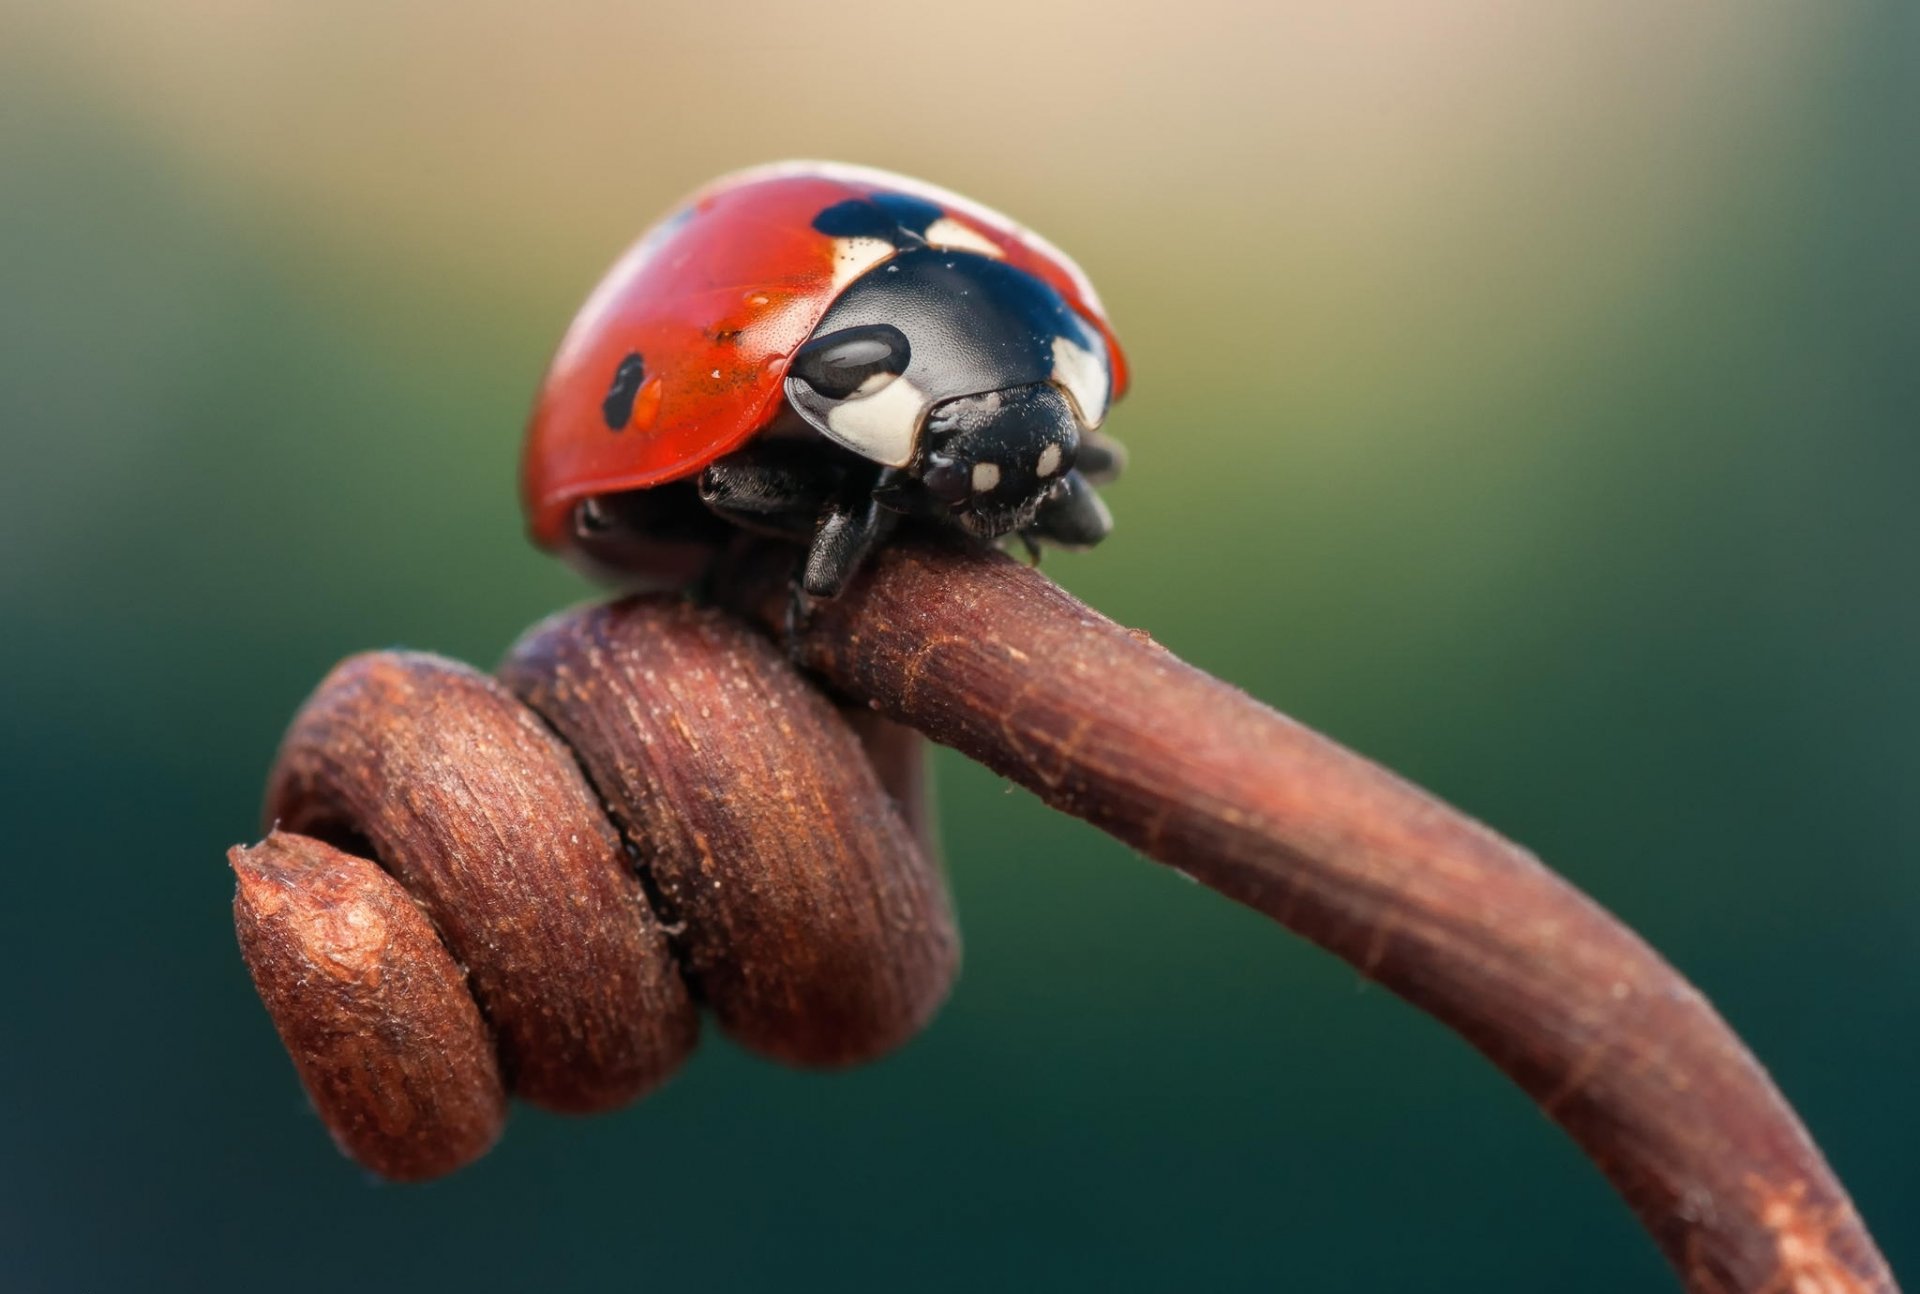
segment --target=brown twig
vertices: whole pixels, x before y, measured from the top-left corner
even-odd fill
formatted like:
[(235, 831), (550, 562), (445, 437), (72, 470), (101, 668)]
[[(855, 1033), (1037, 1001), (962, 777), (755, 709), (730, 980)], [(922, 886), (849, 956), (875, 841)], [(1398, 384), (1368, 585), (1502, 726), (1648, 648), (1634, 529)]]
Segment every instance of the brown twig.
[(502, 678), (572, 746), (645, 866), (656, 907), (681, 927), (681, 966), (734, 1038), (767, 1054), (801, 1065), (836, 1066), (870, 1059), (913, 1036), (936, 1008), (955, 969), (958, 944), (941, 878), (921, 860), (910, 831), (889, 802), (855, 734), (768, 642), (718, 613), (668, 601), (648, 600), (569, 613), (537, 627), (518, 644), (502, 669)]
[[(1116, 626), (1023, 565), (934, 543), (893, 547), (854, 591), (816, 609), (793, 645), (798, 659), (845, 696), (958, 749), (1071, 813), (1323, 946), (1460, 1033), (1522, 1087), (1591, 1156), (1639, 1216), (1690, 1289), (1702, 1294), (1892, 1292), (1894, 1281), (1845, 1193), (1789, 1106), (1733, 1032), (1689, 983), (1624, 926), (1521, 849), (1392, 774), (1176, 659), (1143, 634)], [(771, 625), (780, 623), (789, 558), (762, 550), (732, 574), (734, 600)]]
[(506, 1095), (493, 1043), (463, 974), (407, 891), (372, 863), (306, 837), (276, 831), (254, 849), (236, 848), (229, 855), (238, 880), (235, 908), (239, 940), (255, 982), (319, 1111), (343, 1148), (375, 1171), (395, 1180), (419, 1180), (448, 1173), (484, 1153), (497, 1138), (506, 1118)]
[[(507, 688), (450, 662), (392, 653), (356, 658), (336, 670), (294, 722), (275, 771), (268, 809), (287, 826), (376, 857), (387, 869), (286, 831), (230, 856), (240, 881), (235, 914), (249, 966), (322, 1116), (348, 1153), (391, 1177), (445, 1173), (483, 1151), (500, 1128), (503, 1089), (562, 1109), (596, 1109), (630, 1098), (667, 1075), (693, 1043), (692, 991), (745, 1043), (797, 1063), (847, 1064), (893, 1047), (927, 1019), (949, 985), (957, 950), (942, 884), (921, 848), (931, 823), (911, 727), (961, 750), (1071, 812), (1322, 945), (1460, 1032), (1520, 1085), (1596, 1159), (1697, 1294), (1883, 1294), (1895, 1285), (1849, 1201), (1780, 1094), (1712, 1008), (1644, 943), (1523, 851), (1387, 772), (1191, 668), (1015, 563), (925, 541), (894, 546), (843, 599), (818, 607), (790, 647), (847, 702), (874, 712), (849, 725), (765, 640), (718, 612), (657, 598), (571, 612), (533, 630), (502, 667)], [(719, 583), (731, 604), (777, 628), (784, 618), (790, 555), (747, 548)]]
[[(501, 1128), (503, 1090), (558, 1110), (587, 1111), (624, 1104), (672, 1074), (696, 1041), (692, 988), (740, 1042), (797, 1064), (840, 1065), (873, 1058), (905, 1040), (933, 1014), (955, 974), (958, 946), (945, 889), (852, 729), (764, 638), (724, 615), (663, 597), (582, 610), (536, 628), (503, 671), (571, 745), (501, 684), (455, 663), (408, 652), (356, 656), (335, 669), (292, 722), (270, 781), (267, 816), (281, 828), (258, 848), (231, 851), (242, 952), (318, 1111), (346, 1153), (381, 1175), (410, 1181), (451, 1171), (485, 1151)], [(890, 768), (887, 780), (910, 788), (913, 772)]]
[(695, 1042), (695, 1017), (684, 985), (673, 970), (660, 924), (644, 902), (616, 835), (565, 748), (498, 683), (464, 666), (412, 653), (378, 653), (351, 658), (332, 671), (290, 726), (269, 786), (266, 815), (285, 829), (349, 846), (361, 841), (417, 900), (470, 977), (474, 993), (498, 1038), (503, 1069), (517, 1094), (553, 1109), (583, 1112), (619, 1106), (658, 1084), (678, 1067)]

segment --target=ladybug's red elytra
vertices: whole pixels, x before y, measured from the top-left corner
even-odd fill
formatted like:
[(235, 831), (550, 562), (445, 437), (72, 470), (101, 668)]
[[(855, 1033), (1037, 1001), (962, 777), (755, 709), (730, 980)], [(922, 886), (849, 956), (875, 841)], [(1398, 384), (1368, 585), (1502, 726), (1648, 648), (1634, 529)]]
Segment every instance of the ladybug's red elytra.
[(786, 163), (723, 176), (646, 233), (598, 285), (567, 332), (544, 380), (529, 428), (521, 484), (536, 542), (618, 576), (667, 583), (694, 577), (731, 524), (809, 544), (800, 587), (808, 596), (833, 597), (904, 518), (957, 527), (979, 538), (1084, 547), (1100, 542), (1113, 523), (1094, 487), (1119, 473), (1124, 451), (1099, 428), (1128, 383), (1125, 361), (1093, 286), (1066, 255), (999, 214), (939, 188), (878, 170), (823, 163)]

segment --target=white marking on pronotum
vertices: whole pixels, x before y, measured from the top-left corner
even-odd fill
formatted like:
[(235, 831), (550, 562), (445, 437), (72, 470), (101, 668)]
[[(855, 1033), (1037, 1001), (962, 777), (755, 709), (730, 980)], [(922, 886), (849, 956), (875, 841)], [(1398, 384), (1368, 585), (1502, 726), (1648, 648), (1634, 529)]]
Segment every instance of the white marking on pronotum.
[(1000, 469), (997, 464), (990, 462), (979, 462), (972, 467), (971, 483), (974, 493), (981, 494), (991, 491), (1000, 483)]
[(969, 251), (997, 259), (1005, 257), (1003, 251), (989, 239), (975, 230), (950, 217), (943, 217), (929, 224), (925, 236), (926, 240), (931, 246)]
[(1073, 402), (1084, 427), (1090, 430), (1098, 427), (1104, 419), (1109, 396), (1110, 374), (1103, 355), (1082, 347), (1069, 338), (1057, 335), (1051, 344), (1054, 366), (1051, 379), (1066, 392)]
[(1043, 449), (1036, 463), (1036, 471), (1039, 476), (1044, 477), (1053, 475), (1059, 468), (1062, 456), (1060, 446), (1056, 444), (1049, 444)]
[(863, 237), (851, 237), (834, 239), (834, 270), (832, 289), (836, 293), (862, 274), (888, 257), (896, 250), (893, 244), (883, 239)]
[(834, 406), (827, 416), (827, 430), (834, 440), (873, 462), (904, 468), (913, 458), (916, 437), (927, 403), (926, 395), (905, 378), (897, 378), (867, 396), (857, 396)]

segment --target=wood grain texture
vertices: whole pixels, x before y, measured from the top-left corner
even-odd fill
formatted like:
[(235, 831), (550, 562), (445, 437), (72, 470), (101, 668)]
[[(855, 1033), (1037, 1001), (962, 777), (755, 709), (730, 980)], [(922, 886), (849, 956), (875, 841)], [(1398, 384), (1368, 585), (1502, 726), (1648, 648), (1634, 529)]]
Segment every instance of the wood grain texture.
[(937, 798), (926, 738), (916, 730), (893, 721), (866, 706), (842, 706), (839, 713), (857, 735), (881, 783), (909, 827), (923, 855), (936, 866), (944, 865), (944, 851), (940, 842)]
[[(841, 599), (816, 606), (790, 647), (837, 692), (958, 749), (1065, 810), (1321, 945), (1460, 1033), (1532, 1096), (1606, 1173), (1692, 1290), (1702, 1294), (1833, 1294), (1894, 1290), (1893, 1279), (1842, 1188), (1780, 1092), (1706, 1000), (1643, 941), (1520, 848), (1391, 773), (1178, 660), (1143, 633), (1114, 625), (1033, 571), (1002, 557), (927, 540), (892, 545)], [(777, 630), (783, 621), (790, 557), (768, 550), (744, 559), (726, 578), (730, 600)]]
[(697, 1014), (618, 838), (567, 749), (499, 683), (463, 665), (416, 653), (381, 652), (353, 657), (336, 667), (294, 719), (269, 782), (268, 821), (350, 847), (360, 840), (418, 901), (469, 975), (473, 992), (497, 1036), (503, 1069), (514, 1095), (557, 1110), (585, 1112), (618, 1106), (638, 1097), (674, 1072), (697, 1040)]
[(916, 1033), (944, 999), (957, 967), (958, 940), (942, 875), (918, 847), (855, 735), (827, 699), (801, 677), (769, 642), (737, 620), (672, 597), (648, 597), (568, 612), (534, 628), (508, 656), (500, 675), (574, 750), (629, 840), (661, 914), (678, 930), (677, 947), (690, 980), (727, 1032), (751, 1048), (799, 1065), (836, 1066), (872, 1059)]
[(466, 977), (408, 893), (375, 864), (308, 837), (276, 831), (254, 848), (235, 847), (228, 856), (238, 883), (233, 908), (243, 958), (316, 1109), (344, 1152), (389, 1180), (415, 1181), (448, 1173), (476, 1159), (497, 1140), (506, 1116), (506, 1095), (489, 1031), (466, 985)]

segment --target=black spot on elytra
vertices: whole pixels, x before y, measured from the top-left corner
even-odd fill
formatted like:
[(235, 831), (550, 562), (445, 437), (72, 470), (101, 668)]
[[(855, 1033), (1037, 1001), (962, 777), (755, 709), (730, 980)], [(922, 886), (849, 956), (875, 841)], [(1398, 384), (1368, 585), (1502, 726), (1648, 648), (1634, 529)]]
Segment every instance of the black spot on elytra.
[(616, 432), (623, 431), (631, 419), (636, 396), (645, 378), (644, 362), (640, 353), (634, 352), (623, 358), (617, 368), (602, 406), (603, 417), (609, 429)]
[(943, 212), (936, 204), (903, 194), (879, 193), (865, 199), (849, 199), (825, 208), (812, 222), (817, 231), (835, 238), (877, 238), (901, 247), (924, 244), (927, 227), (942, 217)]

